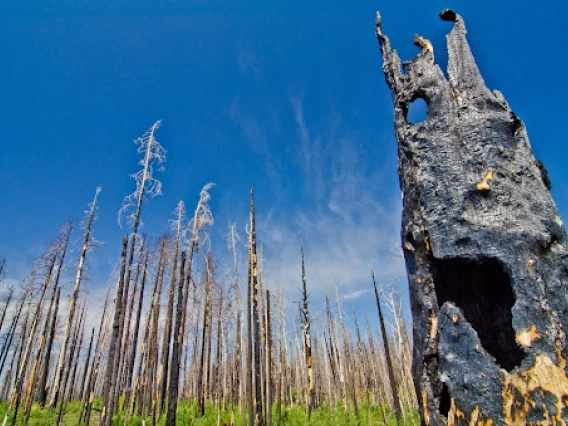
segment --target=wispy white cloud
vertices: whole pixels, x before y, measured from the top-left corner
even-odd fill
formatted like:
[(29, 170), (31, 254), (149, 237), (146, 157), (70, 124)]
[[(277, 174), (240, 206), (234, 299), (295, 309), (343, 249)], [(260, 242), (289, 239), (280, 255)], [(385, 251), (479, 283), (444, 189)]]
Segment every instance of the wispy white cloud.
[(367, 294), (372, 293), (372, 291), (370, 290), (359, 290), (351, 293), (345, 294), (343, 297), (344, 300), (355, 300), (360, 298)]
[[(341, 132), (339, 119), (328, 120), (329, 127), (313, 132), (304, 117), (301, 98), (296, 97), (291, 99), (305, 179), (308, 183), (304, 189), (304, 203), (300, 209), (273, 214), (260, 220), (258, 234), (266, 248), (266, 270), (269, 280), (280, 283), (286, 294), (297, 296), (297, 290), (300, 286), (300, 261), (299, 238), (303, 239), (306, 250), (306, 264), (309, 289), (315, 295), (320, 295), (326, 289), (337, 285), (342, 295), (364, 294), (371, 284), (370, 273), (373, 269), (378, 280), (400, 279), (406, 275), (399, 246), (400, 202), (397, 191), (382, 191), (380, 177), (383, 172), (381, 165), (369, 168), (361, 142), (346, 131)], [(384, 198), (384, 193), (393, 194)]]

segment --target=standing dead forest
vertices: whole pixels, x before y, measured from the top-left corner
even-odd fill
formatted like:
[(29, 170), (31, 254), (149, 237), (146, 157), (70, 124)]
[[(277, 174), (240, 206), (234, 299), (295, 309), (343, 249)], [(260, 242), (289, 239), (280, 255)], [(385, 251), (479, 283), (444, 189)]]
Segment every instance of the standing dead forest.
[[(0, 347), (0, 426), (348, 426), (559, 425), (568, 423), (568, 238), (553, 196), (568, 194), (553, 188), (544, 160), (556, 182), (567, 145), (555, 142), (546, 154), (537, 147), (558, 136), (546, 110), (559, 111), (563, 84), (543, 92), (541, 80), (521, 84), (523, 75), (542, 79), (542, 63), (518, 48), (545, 56), (565, 39), (558, 10), (513, 4), (462, 5), (479, 14), (474, 45), (491, 49), (486, 83), (470, 46), (463, 16), (444, 8), (437, 25), (447, 25), (445, 49), (437, 49), (439, 37), (425, 38), (437, 28), (421, 19), (428, 2), (405, 3), (404, 19), (398, 2), (385, 2), (383, 11), (362, 30), (371, 4), (352, 6), (347, 19), (344, 5), (274, 5), (264, 9), (208, 0), (206, 5), (171, 2), (134, 11), (115, 2), (86, 2), (90, 6), (47, 5), (32, 17), (26, 10), (5, 25), (15, 42), (3, 55), (14, 62), (0, 69), (0, 85), (13, 111), (6, 113), (0, 171)], [(414, 35), (413, 59), (407, 60), (402, 28), (408, 24), (424, 35)], [(521, 96), (533, 117), (526, 125), (504, 96), (516, 107)], [(508, 28), (516, 18), (523, 43), (516, 43)], [(526, 127), (538, 128), (543, 123), (533, 151)], [(504, 75), (511, 85), (490, 90)], [(558, 37), (540, 35), (543, 30), (557, 31)], [(553, 39), (548, 47), (538, 44), (547, 37)]]
[[(95, 323), (87, 321), (89, 311), (95, 310), (85, 283), (86, 267), (98, 243), (95, 239), (101, 188), (96, 188), (80, 227), (70, 222), (63, 224), (25, 279), (13, 287), (1, 286), (0, 392), (2, 425), (252, 425), (351, 424), (356, 425), (417, 424), (416, 398), (410, 372), (411, 343), (397, 292), (380, 284), (369, 270), (369, 287), (373, 286), (378, 310), (375, 318), (359, 318), (356, 312), (348, 313), (337, 290), (325, 296), (325, 317), (314, 321), (310, 306), (309, 258), (300, 239), (297, 243), (297, 281), (294, 285), (300, 290), (300, 300), (289, 302), (280, 288), (264, 278), (261, 235), (257, 235), (254, 191), (250, 189), (250, 219), (245, 229), (239, 231), (234, 223), (227, 230), (227, 248), (223, 254), (212, 251), (208, 233), (214, 222), (209, 203), (215, 184), (205, 184), (187, 212), (184, 201), (179, 201), (171, 219), (172, 231), (155, 239), (139, 232), (145, 203), (161, 193), (162, 186), (156, 175), (167, 155), (157, 138), (160, 120), (136, 141), (141, 169), (134, 174), (135, 192), (125, 197), (118, 219), (131, 229), (115, 252), (120, 253), (118, 270), (109, 277), (106, 298)], [(1, 279), (7, 276), (9, 258), (0, 262)], [(70, 285), (61, 276), (72, 271), (74, 278)], [(221, 259), (230, 259), (228, 266), (220, 264)], [(79, 234), (79, 247), (71, 247)], [(356, 327), (346, 324), (349, 316)]]

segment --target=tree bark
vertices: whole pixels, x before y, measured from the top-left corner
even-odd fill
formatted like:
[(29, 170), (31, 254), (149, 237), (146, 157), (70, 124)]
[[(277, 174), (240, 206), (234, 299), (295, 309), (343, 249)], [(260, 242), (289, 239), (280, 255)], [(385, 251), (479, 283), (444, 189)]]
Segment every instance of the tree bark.
[(117, 362), (117, 353), (120, 349), (119, 344), (120, 320), (123, 312), (123, 296), (125, 276), (126, 260), (126, 253), (128, 242), (128, 236), (124, 236), (122, 244), (121, 265), (115, 298), (114, 309), (114, 316), (112, 329), (112, 333), (107, 361), (106, 371), (103, 390), (103, 405), (99, 422), (99, 426), (110, 426), (114, 409), (114, 397), (116, 378)]
[(170, 375), (170, 379), (168, 387), (168, 406), (165, 426), (175, 426), (177, 417), (178, 393), (179, 387), (180, 357), (181, 351), (179, 346), (183, 344), (183, 328), (181, 322), (183, 315), (182, 311), (183, 303), (183, 290), (185, 279), (184, 273), (185, 269), (186, 257), (185, 251), (181, 253), (181, 262), (180, 266), (176, 315), (176, 319), (174, 329), (175, 332), (172, 350), (172, 355)]
[(261, 343), (260, 334), (261, 328), (259, 312), (259, 287), (257, 273), (257, 253), (255, 223), (255, 207), (252, 187), (250, 192), (251, 200), (251, 269), (252, 299), (253, 304), (252, 311), (253, 315), (254, 351), (253, 355), (254, 359), (255, 391), (255, 426), (263, 426), (263, 412), (261, 383), (262, 379), (261, 374)]
[[(384, 61), (383, 70), (394, 101), (394, 122), (399, 154), (399, 175), (403, 198), (402, 242), (408, 275), (414, 324), (413, 373), (422, 421), (429, 425), (483, 423), (504, 424), (559, 423), (568, 421), (567, 399), (568, 379), (564, 367), (568, 354), (564, 337), (568, 331), (568, 301), (564, 296), (568, 279), (566, 232), (549, 191), (550, 185), (542, 164), (534, 158), (524, 124), (511, 109), (501, 93), (487, 89), (466, 39), (466, 29), (462, 18), (450, 9), (441, 13), (442, 20), (454, 22), (448, 36), (448, 80), (434, 60), (432, 44), (419, 36), (414, 39), (422, 51), (401, 70), (399, 58), (381, 27), (381, 19), (378, 13), (376, 30)], [(427, 118), (421, 123), (409, 123), (407, 117), (408, 105), (419, 97), (427, 102)]]
[(59, 306), (61, 286), (54, 286), (54, 290), (56, 294), (54, 304), (54, 310), (51, 314), (51, 320), (48, 335), (48, 339), (46, 344), (45, 357), (43, 364), (42, 372), (40, 376), (39, 385), (39, 406), (43, 408), (46, 402), (48, 394), (47, 387), (47, 380), (49, 372), (49, 368), (51, 357), (52, 348), (56, 330), (56, 325)]
[(75, 311), (85, 264), (86, 256), (89, 250), (92, 228), (94, 222), (98, 195), (101, 190), (99, 186), (96, 190), (92, 204), (91, 202), (88, 218), (85, 227), (84, 239), (78, 266), (74, 283), (73, 293), (70, 300), (69, 309), (69, 314), (65, 329), (64, 335), (60, 349), (59, 359), (50, 400), (50, 407), (53, 408), (56, 406), (59, 394), (59, 390), (61, 385), (61, 379), (65, 365), (65, 359), (71, 331), (72, 324), (74, 319)]
[(401, 421), (402, 410), (398, 393), (398, 384), (396, 380), (389, 342), (382, 310), (378, 291), (374, 275), (372, 271), (372, 276), (380, 324), (383, 341), (388, 372), (389, 382), (392, 394), (394, 406), (394, 412), (398, 422)]
[(314, 385), (313, 374), (313, 366), (311, 334), (309, 310), (308, 309), (308, 302), (307, 283), (305, 270), (304, 251), (302, 241), (300, 241), (302, 277), (302, 306), (301, 310), (303, 331), (306, 367), (307, 391), (306, 389), (307, 405), (307, 409), (308, 419), (310, 417), (315, 405)]

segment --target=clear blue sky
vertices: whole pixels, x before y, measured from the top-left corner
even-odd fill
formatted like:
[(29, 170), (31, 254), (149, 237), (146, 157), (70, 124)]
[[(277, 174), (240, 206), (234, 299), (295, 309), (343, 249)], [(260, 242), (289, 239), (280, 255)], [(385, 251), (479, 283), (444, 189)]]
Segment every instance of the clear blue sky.
[(268, 285), (280, 282), (294, 301), (300, 284), (298, 238), (305, 239), (309, 284), (316, 299), (336, 281), (342, 294), (363, 310), (375, 309), (369, 296), (369, 269), (374, 268), (382, 283), (392, 278), (401, 287), (405, 286), (404, 268), (396, 251), (401, 208), (391, 102), (381, 69), (381, 58), (374, 32), (375, 9), (382, 11), (384, 28), (403, 59), (411, 59), (418, 51), (412, 43), (415, 32), (432, 40), (438, 63), (445, 63), (445, 36), (450, 26), (436, 16), (445, 7), (455, 8), (466, 20), (470, 43), (489, 88), (501, 90), (517, 115), (525, 121), (536, 157), (544, 162), (553, 184), (553, 195), (565, 220), (568, 206), (567, 169), (568, 148), (563, 130), (568, 85), (565, 81), (565, 18), (568, 14), (566, 2), (548, 2), (546, 7), (527, 1), (406, 1), (307, 2), (147, 1), (36, 1), (5, 2), (0, 19), (0, 86), (3, 126), (0, 161), (0, 256), (8, 259), (8, 277), (19, 280), (29, 269), (48, 239), (69, 218), (80, 220), (98, 185), (102, 186), (96, 236), (106, 244), (92, 254), (91, 287), (98, 289), (119, 256), (121, 236), (128, 231), (117, 226), (116, 216), (124, 196), (135, 188), (129, 175), (137, 170), (134, 140), (158, 119), (164, 120), (156, 136), (169, 153), (165, 171), (155, 175), (163, 181), (163, 195), (144, 205), (144, 231), (155, 237), (168, 229), (168, 222), (179, 198), (192, 210), (200, 188), (210, 180), (218, 185), (212, 190), (212, 207), (216, 223), (212, 231), (213, 250), (225, 256), (224, 236), (230, 222), (236, 222), (242, 235), (247, 218), (249, 187), (255, 186), (259, 224), (258, 235), (265, 254)]

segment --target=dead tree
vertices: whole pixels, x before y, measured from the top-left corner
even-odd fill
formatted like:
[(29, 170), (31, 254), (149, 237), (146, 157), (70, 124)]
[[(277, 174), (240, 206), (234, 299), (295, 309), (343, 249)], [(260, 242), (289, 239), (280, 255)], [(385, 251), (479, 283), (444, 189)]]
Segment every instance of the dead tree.
[(50, 407), (55, 407), (57, 403), (59, 395), (59, 391), (61, 386), (61, 379), (63, 375), (67, 350), (75, 313), (77, 300), (79, 295), (80, 285), (83, 277), (86, 257), (91, 247), (91, 240), (92, 226), (94, 222), (97, 208), (97, 198), (102, 188), (97, 187), (93, 201), (90, 205), (88, 215), (85, 222), (85, 230), (83, 244), (79, 261), (77, 268), (73, 291), (70, 301), (69, 308), (69, 314), (65, 328), (65, 332), (60, 349), (59, 359), (50, 400)]
[(59, 285), (53, 287), (56, 294), (55, 297), (53, 312), (51, 313), (49, 329), (47, 340), (44, 360), (39, 382), (39, 405), (43, 408), (47, 399), (48, 392), (47, 389), (47, 380), (49, 372), (49, 364), (50, 364), (52, 348), (56, 330), (57, 315), (58, 313), (61, 287)]
[(173, 223), (173, 227), (176, 232), (176, 237), (174, 246), (172, 271), (168, 297), (168, 302), (166, 316), (165, 328), (163, 336), (159, 391), (159, 412), (158, 417), (161, 417), (164, 411), (165, 405), (168, 379), (169, 369), (170, 348), (173, 324), (173, 311), (175, 295), (175, 286), (177, 278), (177, 265), (181, 240), (183, 233), (183, 223), (185, 216), (185, 207), (183, 201), (179, 200), (175, 213), (177, 218)]
[(306, 394), (307, 402), (307, 413), (309, 419), (315, 406), (315, 397), (312, 362), (313, 361), (312, 352), (311, 327), (308, 306), (308, 298), (306, 274), (305, 268), (304, 251), (302, 242), (300, 239), (302, 284), (302, 305), (300, 309), (303, 331), (306, 368), (307, 384)]
[[(381, 28), (381, 16), (377, 14), (376, 32), (384, 60), (383, 70), (394, 101), (394, 126), (398, 142), (400, 183), (403, 194), (402, 242), (408, 274), (414, 323), (413, 373), (423, 423), (431, 425), (456, 424), (558, 424), (568, 421), (568, 379), (565, 368), (568, 352), (565, 337), (568, 332), (568, 302), (564, 296), (568, 280), (566, 232), (548, 188), (549, 182), (532, 153), (524, 123), (511, 109), (501, 93), (487, 89), (466, 39), (466, 29), (462, 18), (449, 9), (439, 15), (454, 24), (448, 35), (448, 80), (435, 62), (430, 41), (416, 35), (415, 43), (421, 50), (415, 59), (400, 66), (400, 60)], [(408, 106), (419, 97), (427, 102), (427, 118), (421, 123), (408, 123)]]
[(248, 426), (254, 426), (253, 390), (253, 354), (252, 317), (252, 271), (251, 267), (252, 265), (251, 258), (252, 260), (251, 251), (251, 235), (249, 232), (248, 237), (247, 274), (247, 337), (246, 360), (246, 395), (248, 418)]
[(178, 394), (179, 390), (180, 357), (181, 351), (179, 347), (183, 342), (182, 332), (183, 328), (181, 322), (183, 315), (182, 311), (183, 299), (183, 289), (185, 281), (184, 273), (185, 271), (186, 254), (185, 251), (181, 253), (181, 261), (180, 265), (177, 304), (174, 331), (175, 333), (172, 348), (172, 358), (170, 374), (170, 378), (168, 386), (168, 405), (165, 426), (175, 426), (177, 417)]
[(211, 298), (212, 276), (213, 272), (212, 267), (212, 258), (210, 254), (208, 254), (206, 260), (206, 271), (205, 296), (203, 315), (203, 320), (201, 346), (197, 376), (197, 415), (202, 417), (205, 413), (205, 386), (203, 382), (203, 378), (205, 373), (205, 366), (208, 365), (209, 353), (206, 346), (208, 331), (211, 326), (209, 321), (211, 306)]
[(251, 247), (251, 276), (252, 298), (253, 331), (254, 349), (253, 353), (254, 367), (254, 374), (255, 420), (255, 426), (263, 426), (263, 414), (261, 382), (262, 382), (261, 371), (261, 347), (260, 330), (261, 326), (259, 312), (259, 291), (257, 263), (257, 255), (255, 211), (254, 196), (252, 187), (250, 192), (251, 212), (251, 227), (250, 231)]
[(265, 355), (266, 365), (266, 409), (266, 420), (267, 426), (272, 426), (273, 422), (272, 414), (273, 396), (272, 366), (272, 333), (271, 314), (270, 291), (266, 289), (266, 308), (265, 312), (266, 332), (265, 350), (266, 356)]
[(383, 339), (383, 341), (387, 366), (389, 382), (392, 394), (394, 406), (394, 411), (398, 423), (401, 419), (402, 410), (398, 392), (398, 384), (395, 376), (392, 356), (389, 344), (389, 340), (386, 331), (385, 321), (383, 315), (378, 291), (375, 279), (374, 272), (372, 272), (372, 276), (380, 324), (381, 332)]
[(110, 426), (114, 409), (114, 398), (115, 388), (117, 380), (116, 373), (118, 369), (118, 353), (121, 349), (119, 345), (120, 338), (119, 334), (120, 330), (120, 321), (123, 309), (123, 301), (124, 282), (126, 262), (126, 253), (128, 242), (128, 236), (125, 236), (122, 243), (121, 266), (114, 303), (114, 312), (111, 338), (107, 360), (103, 391), (103, 404), (99, 421), (99, 426)]

